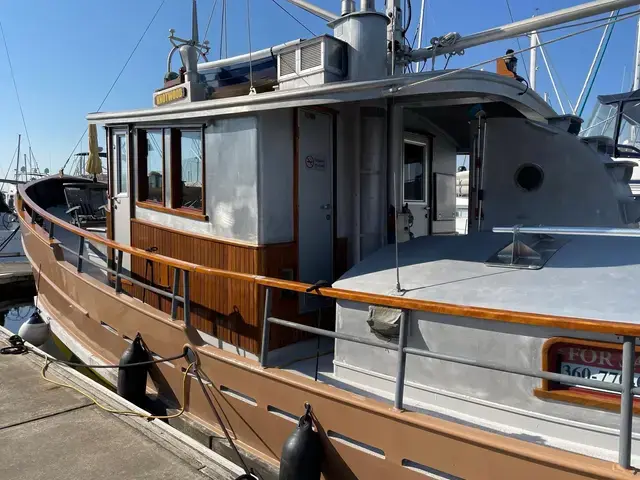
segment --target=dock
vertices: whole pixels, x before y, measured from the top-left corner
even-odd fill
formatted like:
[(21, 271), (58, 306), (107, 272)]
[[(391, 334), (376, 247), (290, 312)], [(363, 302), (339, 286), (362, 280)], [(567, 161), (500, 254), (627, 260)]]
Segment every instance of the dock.
[[(160, 420), (108, 413), (97, 406), (88, 398), (71, 389), (49, 383), (40, 376), (45, 360), (30, 352), (18, 355), (0, 355), (0, 456), (2, 463), (3, 478), (21, 478), (55, 480), (82, 478), (113, 480), (117, 478), (156, 479), (214, 479), (233, 480), (243, 473), (242, 469)], [(110, 409), (145, 412), (71, 368), (60, 364), (51, 364), (47, 371), (47, 377), (73, 386), (85, 392)], [(10, 332), (0, 326), (0, 348), (7, 346)]]

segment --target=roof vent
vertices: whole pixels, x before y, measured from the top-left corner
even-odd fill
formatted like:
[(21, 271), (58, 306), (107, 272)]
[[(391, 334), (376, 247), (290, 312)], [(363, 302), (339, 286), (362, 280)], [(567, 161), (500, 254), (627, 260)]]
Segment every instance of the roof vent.
[(280, 89), (288, 89), (321, 84), (344, 80), (346, 76), (346, 44), (332, 36), (324, 35), (300, 43), (282, 50), (278, 55), (278, 80)]
[(519, 234), (515, 233), (513, 241), (497, 252), (487, 260), (486, 265), (490, 266), (537, 270), (542, 268), (553, 255), (563, 246), (568, 242), (568, 239), (560, 239), (547, 235), (539, 235)]

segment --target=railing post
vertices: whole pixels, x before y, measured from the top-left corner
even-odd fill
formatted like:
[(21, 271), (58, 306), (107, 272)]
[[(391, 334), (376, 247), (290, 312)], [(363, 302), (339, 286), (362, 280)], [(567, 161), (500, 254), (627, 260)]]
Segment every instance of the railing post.
[(56, 225), (52, 222), (50, 222), (49, 233), (49, 240), (53, 240), (54, 238), (54, 225)]
[(171, 319), (177, 319), (178, 300), (176, 298), (179, 294), (179, 289), (180, 269), (174, 268), (173, 288), (172, 292)]
[(266, 287), (265, 292), (265, 300), (264, 311), (263, 326), (261, 347), (260, 356), (260, 363), (262, 367), (267, 367), (268, 356), (269, 340), (270, 336), (269, 332), (270, 328), (269, 318), (271, 315), (272, 292), (270, 287)]
[(621, 396), (620, 425), (619, 450), (619, 464), (622, 468), (629, 469), (631, 466), (631, 450), (633, 410), (633, 401), (634, 375), (635, 353), (635, 337), (628, 336), (624, 336), (623, 341), (622, 364), (622, 389)]
[(398, 343), (398, 352), (396, 380), (394, 403), (394, 407), (397, 409), (403, 409), (403, 399), (405, 378), (406, 362), (406, 353), (404, 350), (407, 344), (408, 328), (407, 324), (408, 322), (408, 312), (402, 309), (400, 317), (400, 327)]
[(186, 326), (190, 326), (190, 299), (189, 276), (189, 271), (183, 270), (183, 284), (184, 296), (183, 294), (184, 302), (183, 309), (184, 317), (183, 319)]
[(123, 250), (117, 250), (116, 276), (115, 283), (115, 289), (116, 293), (120, 293), (122, 290), (122, 284), (121, 279), (123, 259)]
[(77, 267), (77, 271), (80, 272), (82, 271), (82, 267), (84, 251), (85, 239), (84, 237), (80, 237), (79, 247), (78, 250)]

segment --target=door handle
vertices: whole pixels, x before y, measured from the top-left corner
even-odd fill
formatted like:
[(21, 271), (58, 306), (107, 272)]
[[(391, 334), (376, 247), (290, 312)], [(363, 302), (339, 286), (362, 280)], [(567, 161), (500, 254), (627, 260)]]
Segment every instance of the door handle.
[(328, 203), (323, 205), (319, 208), (325, 210), (330, 210), (331, 208), (331, 204)]

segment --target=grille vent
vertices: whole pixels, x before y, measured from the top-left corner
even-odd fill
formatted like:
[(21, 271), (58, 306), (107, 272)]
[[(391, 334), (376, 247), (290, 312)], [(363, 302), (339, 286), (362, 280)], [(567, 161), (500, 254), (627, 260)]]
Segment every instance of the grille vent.
[(318, 42), (314, 44), (306, 46), (301, 47), (300, 51), (301, 55), (300, 63), (301, 62), (300, 67), (301, 71), (307, 70), (313, 68), (321, 66), (322, 62), (322, 44)]
[(281, 76), (288, 75), (295, 73), (296, 61), (296, 54), (295, 50), (290, 52), (284, 53), (280, 55), (280, 71), (279, 73)]

